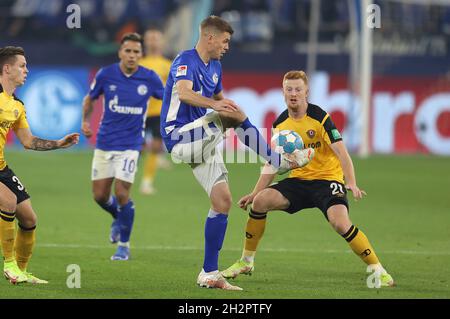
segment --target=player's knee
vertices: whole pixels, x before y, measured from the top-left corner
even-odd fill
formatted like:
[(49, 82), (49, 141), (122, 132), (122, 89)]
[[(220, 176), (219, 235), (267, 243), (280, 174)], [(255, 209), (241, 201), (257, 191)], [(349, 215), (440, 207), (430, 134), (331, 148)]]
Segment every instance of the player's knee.
[(223, 195), (219, 197), (214, 199), (212, 203), (212, 207), (215, 211), (223, 213), (228, 213), (231, 208), (232, 204), (232, 198), (231, 194), (221, 194)]
[(339, 217), (334, 216), (336, 215), (328, 214), (329, 222), (332, 227), (336, 232), (340, 234), (344, 234), (348, 231), (352, 224), (351, 221), (347, 218), (341, 216)]
[(255, 197), (252, 204), (252, 209), (257, 212), (267, 212), (269, 209), (267, 199), (268, 195), (266, 190), (262, 190), (264, 191), (259, 192)]
[(109, 195), (108, 194), (98, 193), (94, 192), (94, 199), (97, 203), (101, 205), (107, 203), (109, 199)]
[(35, 227), (37, 224), (37, 216), (34, 212), (30, 214), (26, 214), (25, 216), (20, 216), (18, 215), (16, 216), (18, 220), (20, 227), (24, 229), (29, 229)]
[(238, 110), (238, 111), (233, 113), (235, 116), (234, 117), (239, 123), (240, 124), (246, 120), (247, 116), (242, 110)]

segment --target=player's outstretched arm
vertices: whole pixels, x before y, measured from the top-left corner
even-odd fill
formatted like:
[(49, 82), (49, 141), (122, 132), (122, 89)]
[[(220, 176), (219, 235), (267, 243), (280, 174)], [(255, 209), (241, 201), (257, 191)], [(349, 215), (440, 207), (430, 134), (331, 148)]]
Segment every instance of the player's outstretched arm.
[(330, 145), (332, 149), (338, 158), (341, 164), (343, 171), (345, 179), (346, 185), (346, 189), (352, 191), (355, 200), (362, 199), (363, 195), (367, 195), (365, 191), (360, 189), (359, 188), (356, 183), (356, 180), (353, 163), (345, 145), (342, 141), (340, 141)]
[(57, 149), (62, 148), (67, 148), (73, 145), (78, 144), (79, 140), (79, 133), (72, 133), (59, 140), (48, 140), (33, 136), (29, 128), (23, 128), (15, 130), (16, 135), (24, 147), (27, 149), (39, 151), (45, 151)]
[(245, 210), (247, 210), (248, 205), (250, 205), (257, 194), (262, 190), (268, 187), (273, 181), (277, 173), (269, 174), (267, 172), (270, 168), (270, 164), (266, 163), (262, 170), (262, 171), (258, 180), (252, 192), (242, 197), (238, 202), (239, 207)]

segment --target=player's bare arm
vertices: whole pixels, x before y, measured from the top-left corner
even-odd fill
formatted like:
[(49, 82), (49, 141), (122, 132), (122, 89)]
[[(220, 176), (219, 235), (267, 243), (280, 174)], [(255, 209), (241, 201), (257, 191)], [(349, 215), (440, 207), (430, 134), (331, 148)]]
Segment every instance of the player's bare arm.
[(183, 103), (199, 107), (210, 108), (219, 112), (221, 111), (226, 112), (233, 112), (238, 109), (237, 105), (233, 101), (224, 98), (220, 99), (213, 98), (215, 99), (205, 97), (197, 93), (192, 90), (193, 86), (193, 82), (188, 80), (179, 80), (176, 84), (177, 91), (180, 99)]
[(252, 192), (242, 197), (238, 202), (239, 207), (245, 210), (247, 210), (248, 205), (250, 205), (253, 201), (256, 195), (261, 191), (269, 186), (273, 181), (276, 175), (276, 173), (270, 174), (267, 173), (267, 171), (271, 170), (271, 165), (267, 163), (266, 163), (254, 188)]
[(346, 189), (352, 191), (355, 200), (362, 199), (363, 195), (367, 195), (364, 190), (360, 190), (356, 183), (356, 180), (353, 163), (345, 145), (342, 141), (331, 144), (332, 149), (338, 158), (341, 164), (343, 171), (345, 179), (346, 185)]
[(16, 135), (24, 147), (27, 149), (39, 151), (45, 151), (63, 148), (67, 148), (75, 144), (78, 144), (79, 140), (79, 133), (74, 133), (67, 135), (63, 138), (59, 140), (49, 140), (38, 138), (40, 137), (33, 136), (29, 128), (22, 128), (15, 130)]
[(92, 100), (89, 95), (86, 95), (83, 100), (82, 117), (82, 121), (81, 132), (88, 138), (92, 136), (92, 131), (90, 127), (90, 120), (92, 113), (93, 109), (93, 105), (95, 100)]

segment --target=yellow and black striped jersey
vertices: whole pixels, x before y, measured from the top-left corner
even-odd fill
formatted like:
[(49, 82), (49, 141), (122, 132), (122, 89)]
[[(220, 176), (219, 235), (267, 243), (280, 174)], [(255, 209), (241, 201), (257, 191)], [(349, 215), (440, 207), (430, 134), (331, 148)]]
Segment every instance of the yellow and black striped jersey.
[[(142, 66), (152, 70), (156, 72), (165, 86), (170, 70), (171, 65), (171, 61), (163, 56), (149, 56), (142, 58), (139, 62)], [(156, 98), (150, 97), (148, 104), (147, 113), (147, 117), (154, 116), (159, 116), (161, 112), (162, 100), (154, 99)]]
[(343, 171), (339, 160), (330, 146), (330, 144), (343, 140), (335, 125), (332, 121), (328, 113), (318, 106), (308, 102), (307, 112), (301, 119), (294, 119), (289, 116), (288, 110), (285, 110), (276, 120), (273, 124), (273, 130), (289, 130), (297, 132), (301, 137), (304, 143), (304, 148), (314, 148), (315, 152), (314, 158), (309, 164), (302, 168), (295, 169), (291, 171), (289, 177), (293, 177), (305, 180), (332, 180), (344, 183)]
[(11, 127), (14, 130), (21, 128), (28, 128), (29, 126), (26, 117), (25, 108), (23, 102), (18, 99), (14, 94), (10, 96), (5, 92), (4, 92), (2, 87), (0, 84), (0, 170), (4, 169), (7, 165), (4, 158), (4, 150), (6, 143), (7, 135)]

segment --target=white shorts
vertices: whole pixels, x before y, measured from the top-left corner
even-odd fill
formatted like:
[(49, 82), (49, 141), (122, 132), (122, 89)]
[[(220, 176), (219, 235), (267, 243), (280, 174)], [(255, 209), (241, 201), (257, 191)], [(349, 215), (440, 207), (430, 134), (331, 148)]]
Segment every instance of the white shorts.
[(223, 182), (228, 182), (228, 172), (224, 164), (222, 152), (218, 146), (223, 140), (223, 125), (217, 112), (211, 112), (196, 120), (183, 126), (178, 130), (178, 134), (182, 134), (189, 131), (203, 127), (205, 135), (200, 138), (192, 142), (185, 143), (181, 141), (173, 147), (171, 154), (174, 162), (183, 162), (188, 164), (192, 167), (194, 176), (209, 196), (214, 185)]
[(109, 178), (116, 178), (126, 182), (133, 183), (137, 169), (137, 164), (139, 156), (139, 151), (134, 150), (118, 151), (104, 151), (99, 149), (95, 149), (92, 164), (92, 171), (91, 180), (97, 180)]

